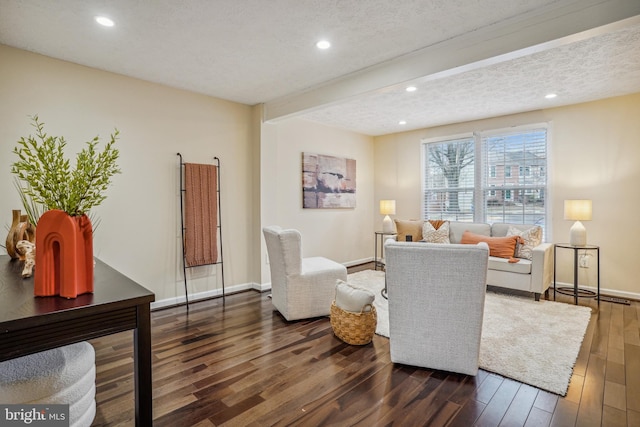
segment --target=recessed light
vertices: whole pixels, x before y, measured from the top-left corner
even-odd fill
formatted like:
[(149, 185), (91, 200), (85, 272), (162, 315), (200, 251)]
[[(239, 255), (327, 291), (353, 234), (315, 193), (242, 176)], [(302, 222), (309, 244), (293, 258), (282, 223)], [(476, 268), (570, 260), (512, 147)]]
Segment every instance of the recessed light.
[(316, 47), (323, 50), (330, 48), (331, 44), (329, 41), (325, 40), (321, 40), (316, 43)]
[(405, 125), (408, 123), (404, 120), (401, 120), (397, 123), (400, 125)]
[(417, 90), (417, 87), (413, 86), (408, 86), (407, 88), (406, 86), (406, 91), (409, 92), (413, 92)]
[(558, 96), (554, 93), (550, 93), (544, 96), (546, 97), (544, 98), (548, 99), (552, 99)]
[(113, 27), (115, 25), (114, 21), (109, 18), (102, 16), (96, 16), (95, 18), (96, 22), (103, 26), (109, 27)]

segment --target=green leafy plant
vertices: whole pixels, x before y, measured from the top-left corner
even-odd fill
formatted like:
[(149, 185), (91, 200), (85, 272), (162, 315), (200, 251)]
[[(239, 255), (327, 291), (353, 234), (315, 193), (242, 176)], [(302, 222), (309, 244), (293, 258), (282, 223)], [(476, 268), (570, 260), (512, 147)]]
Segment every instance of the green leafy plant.
[[(46, 208), (44, 205), (37, 203), (24, 192), (22, 186), (21, 181), (16, 177), (14, 177), (14, 186), (18, 192), (24, 209), (28, 217), (30, 223), (35, 225)], [(30, 188), (29, 184), (26, 185)]]
[(32, 125), (36, 129), (35, 136), (21, 137), (13, 151), (20, 159), (12, 164), (11, 171), (19, 180), (19, 189), (23, 202), (41, 205), (47, 209), (59, 209), (74, 217), (88, 213), (91, 208), (99, 205), (107, 197), (104, 193), (110, 184), (112, 176), (121, 172), (117, 165), (119, 150), (113, 147), (119, 135), (117, 128), (102, 152), (95, 151), (99, 141), (98, 136), (87, 142), (86, 147), (77, 154), (75, 169), (71, 168), (70, 162), (65, 156), (66, 141), (63, 137), (49, 136), (44, 131), (44, 123), (40, 123), (37, 115), (32, 117)]

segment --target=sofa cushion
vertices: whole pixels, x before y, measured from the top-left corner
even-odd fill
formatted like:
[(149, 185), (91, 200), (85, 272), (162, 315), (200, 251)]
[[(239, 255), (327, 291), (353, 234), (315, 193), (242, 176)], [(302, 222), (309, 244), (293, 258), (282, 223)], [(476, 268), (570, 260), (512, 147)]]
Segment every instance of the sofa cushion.
[(431, 221), (425, 221), (422, 230), (423, 242), (432, 243), (450, 243), (449, 236), (449, 223), (447, 222), (442, 223), (439, 228), (436, 229)]
[[(367, 304), (373, 304), (375, 296), (371, 291), (356, 286), (338, 279), (336, 283), (336, 293), (335, 302), (336, 306), (346, 311), (360, 313)], [(365, 311), (371, 311), (371, 307), (366, 307)]]
[(518, 236), (522, 238), (517, 244), (515, 253), (515, 257), (525, 259), (531, 260), (533, 255), (533, 249), (542, 243), (542, 228), (538, 226), (535, 226), (523, 231), (511, 226), (510, 226), (507, 232), (507, 236)]
[(450, 221), (449, 225), (450, 229), (450, 243), (461, 243), (462, 236), (465, 231), (469, 231), (476, 234), (488, 236), (491, 236), (491, 227), (489, 224), (481, 223), (472, 223), (466, 222)]
[(422, 239), (422, 228), (424, 221), (422, 220), (402, 220), (396, 219), (395, 222), (397, 234), (397, 241), (406, 241), (406, 236), (411, 235), (413, 241), (418, 241)]
[(480, 242), (486, 242), (489, 246), (491, 256), (510, 259), (514, 257), (516, 244), (520, 238), (518, 236), (502, 237), (492, 237), (476, 234), (469, 231), (465, 231), (462, 236), (460, 243), (465, 244), (476, 244)]
[(503, 271), (513, 273), (526, 274), (530, 274), (532, 265), (531, 261), (523, 259), (516, 263), (510, 263), (508, 259), (490, 256), (488, 263), (488, 269), (493, 270)]

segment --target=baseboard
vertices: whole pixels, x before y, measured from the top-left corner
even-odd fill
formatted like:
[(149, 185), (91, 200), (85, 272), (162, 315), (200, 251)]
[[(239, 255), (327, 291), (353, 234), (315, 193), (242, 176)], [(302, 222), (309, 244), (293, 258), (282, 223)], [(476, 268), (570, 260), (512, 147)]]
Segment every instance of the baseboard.
[[(156, 310), (179, 305), (184, 305), (187, 299), (183, 296), (176, 296), (178, 297), (168, 298), (151, 303), (151, 310)], [(222, 289), (215, 289), (207, 291), (189, 294), (189, 303), (207, 299), (222, 297)], [(225, 287), (225, 294), (230, 294), (250, 290), (256, 290), (263, 292), (260, 287), (265, 287), (253, 282), (249, 283)], [(270, 289), (270, 282), (269, 285), (268, 289)]]
[(261, 284), (255, 283), (253, 283), (253, 284), (252, 290), (253, 289), (259, 292), (263, 292), (270, 291), (271, 289), (271, 283), (269, 282)]
[(343, 263), (344, 266), (348, 268), (349, 267), (355, 266), (368, 263), (373, 262), (374, 258), (373, 257), (369, 257), (363, 259), (351, 261)]
[[(632, 300), (640, 301), (640, 293), (636, 293), (616, 290), (600, 287), (600, 294), (608, 296)], [(597, 287), (579, 285), (580, 289), (584, 289), (597, 293)], [(557, 282), (558, 287), (574, 287), (574, 283)], [(551, 286), (549, 291), (553, 291), (553, 286)]]

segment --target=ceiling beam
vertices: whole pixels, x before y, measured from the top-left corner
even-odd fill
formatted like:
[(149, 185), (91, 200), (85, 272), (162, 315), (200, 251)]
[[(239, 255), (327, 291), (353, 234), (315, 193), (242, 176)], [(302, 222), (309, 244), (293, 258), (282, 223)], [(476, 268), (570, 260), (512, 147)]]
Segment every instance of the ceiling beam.
[(393, 89), (398, 86), (441, 78), (550, 49), (612, 31), (637, 23), (640, 16), (640, 0), (578, 0), (549, 6), (479, 29), (342, 77), (318, 86), (265, 103), (263, 120), (268, 121), (286, 118), (374, 91), (383, 91)]

